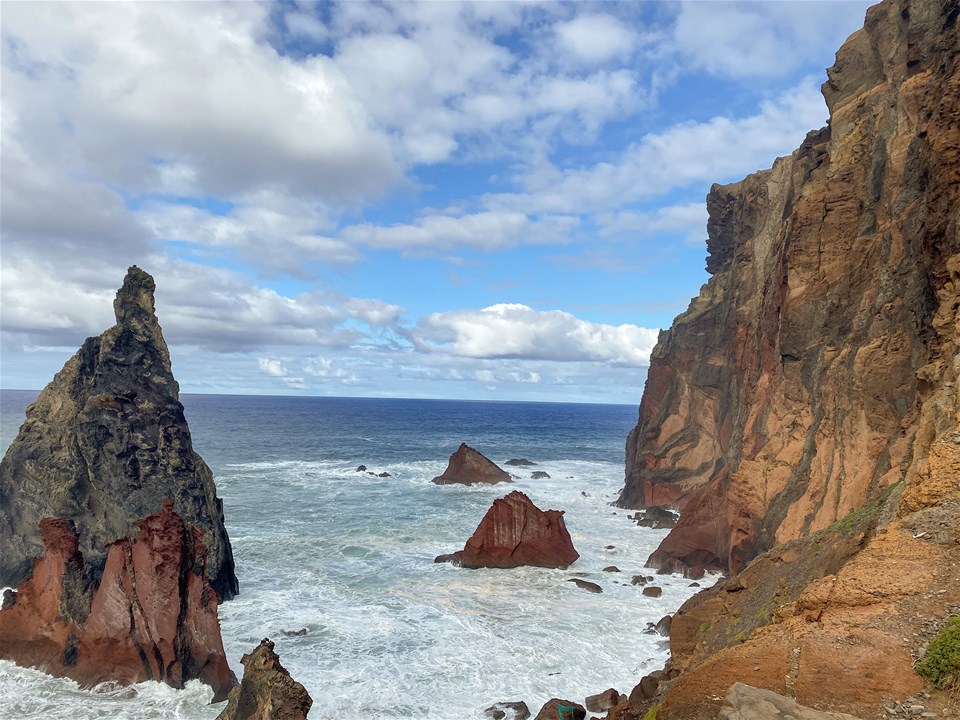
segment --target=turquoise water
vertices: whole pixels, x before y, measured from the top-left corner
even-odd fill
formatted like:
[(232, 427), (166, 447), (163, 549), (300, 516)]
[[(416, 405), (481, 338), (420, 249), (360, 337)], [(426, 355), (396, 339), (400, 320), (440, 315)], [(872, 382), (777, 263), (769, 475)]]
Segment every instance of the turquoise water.
[[(269, 635), (286, 666), (315, 699), (311, 718), (481, 718), (484, 707), (501, 700), (525, 700), (534, 712), (551, 696), (579, 699), (614, 685), (624, 693), (667, 658), (660, 637), (643, 634), (647, 624), (674, 610), (696, 590), (678, 575), (656, 578), (664, 594), (650, 599), (629, 583), (665, 533), (635, 526), (623, 511), (611, 506), (623, 482), (623, 442), (637, 415), (633, 406), (319, 398), (183, 396), (195, 447), (214, 470), (235, 555), (242, 594), (220, 608), (223, 640), (233, 669), (240, 674), (239, 657)], [(74, 684), (0, 662), (0, 706), (17, 718), (214, 718), (220, 709), (209, 705), (210, 692), (200, 684), (179, 692), (150, 682), (130, 690), (80, 691)], [(569, 569), (466, 570), (432, 562), (435, 555), (460, 549), (494, 499), (515, 488), (524, 491), (539, 507), (562, 509), (580, 559)], [(516, 475), (514, 486), (466, 487), (431, 484), (460, 442), (467, 442), (502, 466), (511, 457), (527, 457), (538, 466), (511, 469)], [(32, 394), (0, 393), (0, 440), (4, 450), (14, 435)], [(580, 572), (605, 589), (599, 596), (584, 591), (566, 580)], [(359, 465), (392, 475), (383, 479), (355, 471)], [(549, 479), (531, 480), (534, 470), (547, 471)], [(621, 573), (602, 572), (609, 565), (620, 567)]]

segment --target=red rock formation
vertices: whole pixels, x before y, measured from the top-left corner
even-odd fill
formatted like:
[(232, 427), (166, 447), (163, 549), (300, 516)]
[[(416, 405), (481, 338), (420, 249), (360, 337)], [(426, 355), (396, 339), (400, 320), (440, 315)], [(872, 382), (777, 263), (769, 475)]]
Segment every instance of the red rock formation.
[(263, 639), (258, 647), (251, 653), (243, 655), (241, 662), (245, 667), (242, 682), (230, 692), (227, 705), (216, 720), (305, 720), (313, 702), (303, 685), (295, 681), (280, 663), (279, 657), (274, 651), (274, 643), (268, 639)]
[(915, 444), (928, 445), (934, 430), (918, 422), (922, 405), (952, 378), (956, 347), (949, 338), (957, 322), (956, 278), (960, 268), (960, 67), (956, 0), (917, 2), (887, 0), (868, 11), (865, 29), (852, 35), (840, 51), (823, 90), (830, 112), (830, 125), (810, 134), (795, 153), (739, 183), (713, 187), (708, 198), (708, 283), (660, 340), (653, 353), (637, 426), (628, 438), (626, 483), (619, 503), (628, 507), (667, 506), (683, 510), (679, 523), (650, 559), (651, 566), (701, 565), (736, 572), (760, 552), (830, 525), (902, 478), (922, 458)]
[(512, 568), (526, 565), (553, 568), (565, 568), (579, 557), (564, 523), (562, 511), (552, 510), (540, 511), (524, 493), (515, 491), (495, 501), (462, 551), (437, 557), (436, 562), (448, 561), (469, 568)]
[(493, 484), (501, 482), (512, 482), (510, 475), (504, 471), (478, 451), (462, 443), (456, 452), (452, 454), (447, 468), (442, 475), (433, 478), (432, 482), (439, 484), (469, 484), (478, 483)]
[(32, 576), (18, 587), (13, 604), (0, 612), (0, 658), (70, 678), (88, 688), (106, 680), (130, 683), (154, 679), (180, 688), (188, 680), (197, 678), (214, 688), (215, 702), (224, 699), (236, 680), (225, 659), (217, 613), (218, 598), (205, 575), (206, 550), (199, 530), (187, 527), (168, 501), (161, 511), (139, 521), (137, 538), (117, 540), (108, 547), (106, 561), (99, 582), (93, 580), (83, 561), (76, 530), (72, 520), (46, 518), (40, 523), (45, 552), (34, 561)]

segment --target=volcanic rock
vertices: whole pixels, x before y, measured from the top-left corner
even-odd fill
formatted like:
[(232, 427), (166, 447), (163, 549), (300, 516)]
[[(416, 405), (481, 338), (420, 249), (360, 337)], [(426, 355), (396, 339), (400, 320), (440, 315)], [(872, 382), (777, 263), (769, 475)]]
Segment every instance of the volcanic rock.
[(552, 510), (540, 511), (524, 493), (515, 491), (494, 501), (471, 538), (467, 542), (463, 550), (436, 558), (436, 562), (450, 562), (468, 568), (511, 568), (525, 565), (552, 568), (565, 568), (580, 557), (573, 545), (563, 519), (563, 511)]
[(224, 656), (217, 613), (218, 597), (207, 579), (204, 566), (207, 555), (201, 531), (187, 526), (167, 501), (160, 511), (137, 522), (138, 532), (136, 539), (122, 538), (110, 544), (98, 583), (84, 561), (75, 524), (71, 519), (43, 519), (40, 524), (45, 552), (34, 561), (32, 575), (18, 587), (12, 605), (0, 611), (0, 658), (70, 678), (87, 688), (108, 680), (125, 684), (154, 679), (179, 688), (196, 677), (213, 688), (216, 702), (225, 698), (236, 681)]
[(602, 593), (602, 587), (595, 583), (577, 578), (569, 578), (567, 582), (573, 582), (578, 588), (583, 589), (596, 594)]
[(472, 484), (476, 483), (493, 484), (501, 482), (512, 482), (510, 475), (495, 464), (478, 451), (462, 443), (458, 449), (450, 458), (448, 466), (442, 475), (433, 478), (432, 482), (439, 484)]
[(20, 586), (0, 614), (0, 654), (5, 659), (74, 679), (86, 687), (105, 681), (128, 683), (151, 679), (179, 687), (195, 677), (212, 686), (217, 697), (225, 697), (234, 679), (224, 658), (216, 605), (237, 592), (232, 553), (211, 471), (193, 450), (167, 348), (154, 312), (154, 280), (139, 268), (131, 267), (114, 302), (117, 324), (84, 344), (27, 409), (26, 420), (0, 465), (0, 583)]
[(585, 720), (586, 714), (586, 709), (581, 705), (572, 701), (558, 699), (554, 698), (545, 703), (540, 710), (534, 720)]
[(517, 459), (513, 458), (508, 460), (504, 463), (509, 466), (534, 466), (538, 464), (523, 458)]
[(677, 514), (667, 509), (659, 507), (649, 507), (644, 509), (632, 516), (639, 526), (657, 529), (669, 529), (674, 527), (677, 522)]
[(603, 712), (613, 707), (619, 703), (620, 699), (620, 695), (615, 688), (610, 688), (599, 694), (589, 696), (585, 698), (585, 704), (586, 710), (592, 713), (598, 713)]
[[(637, 427), (628, 440), (627, 482), (619, 502), (627, 506), (666, 505), (683, 509), (679, 522), (649, 561), (657, 567), (673, 561), (729, 571), (737, 577), (696, 594), (675, 613), (670, 631), (670, 682), (657, 699), (660, 717), (715, 720), (730, 685), (745, 681), (808, 706), (873, 718), (906, 704), (925, 688), (913, 665), (931, 638), (928, 630), (960, 607), (960, 520), (960, 108), (960, 4), (955, 0), (884, 0), (867, 11), (865, 26), (843, 44), (823, 90), (830, 112), (829, 126), (810, 134), (793, 155), (736, 184), (713, 188), (708, 203), (709, 282), (654, 350)], [(928, 713), (950, 715), (949, 699), (932, 694), (923, 703)], [(759, 718), (778, 712), (766, 704)]]
[(528, 720), (531, 714), (528, 707), (525, 702), (519, 701), (517, 702), (499, 702), (485, 709), (484, 715), (495, 720)]
[(114, 302), (116, 324), (98, 337), (89, 338), (26, 410), (26, 419), (0, 465), (0, 585), (16, 586), (29, 576), (34, 558), (44, 551), (39, 522), (46, 517), (74, 520), (86, 571), (97, 581), (104, 567), (110, 545), (120, 539), (137, 536), (137, 521), (159, 511), (165, 499), (173, 499), (175, 512), (188, 525), (202, 531), (207, 579), (221, 600), (232, 598), (238, 589), (230, 543), (223, 522), (223, 512), (210, 469), (193, 449), (166, 345), (154, 311), (154, 279), (136, 266), (130, 268)]
[(952, 380), (960, 245), (957, 210), (960, 205), (960, 67), (957, 0), (885, 0), (868, 11), (864, 29), (852, 35), (839, 51), (822, 90), (831, 115), (828, 126), (810, 133), (793, 155), (776, 160), (773, 167), (726, 186), (714, 185), (707, 199), (707, 271), (713, 276), (653, 349), (637, 426), (628, 437), (626, 480), (619, 502), (624, 507), (669, 506), (683, 510), (678, 524), (649, 559), (655, 568), (675, 557), (687, 564), (736, 573), (759, 553), (837, 522), (898, 480), (921, 459), (936, 430), (918, 423), (921, 406)]
[(662, 594), (662, 588), (655, 586), (649, 586), (643, 588), (642, 593), (645, 596), (656, 598), (659, 598)]
[(541, 471), (536, 471), (531, 474), (531, 479), (550, 479), (551, 476), (546, 472)]
[(274, 651), (274, 642), (264, 638), (253, 652), (242, 656), (241, 663), (245, 666), (241, 683), (230, 692), (227, 705), (216, 720), (305, 720), (313, 702), (303, 685), (293, 679), (280, 662), (279, 657)]

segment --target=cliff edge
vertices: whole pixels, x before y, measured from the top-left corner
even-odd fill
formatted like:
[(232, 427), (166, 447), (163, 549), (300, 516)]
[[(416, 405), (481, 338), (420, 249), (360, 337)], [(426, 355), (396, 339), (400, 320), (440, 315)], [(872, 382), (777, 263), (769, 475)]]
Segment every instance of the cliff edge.
[(650, 558), (649, 565), (678, 570), (695, 564), (736, 573), (761, 552), (831, 526), (899, 481), (915, 476), (943, 422), (924, 412), (925, 405), (956, 390), (960, 189), (960, 74), (957, 0), (914, 1), (884, 1), (868, 11), (864, 28), (851, 36), (838, 53), (822, 91), (830, 111), (829, 126), (810, 133), (796, 152), (738, 183), (713, 187), (708, 197), (708, 282), (653, 350), (637, 425), (627, 440), (626, 482), (619, 501), (625, 507), (667, 506), (683, 511), (678, 524)]

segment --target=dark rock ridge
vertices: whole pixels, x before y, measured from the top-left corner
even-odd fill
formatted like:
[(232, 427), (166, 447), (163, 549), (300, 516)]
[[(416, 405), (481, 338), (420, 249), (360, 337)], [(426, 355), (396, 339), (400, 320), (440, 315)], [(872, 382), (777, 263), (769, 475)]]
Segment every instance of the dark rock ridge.
[(447, 467), (443, 474), (434, 478), (432, 482), (438, 484), (472, 484), (476, 483), (493, 484), (501, 482), (512, 482), (511, 476), (482, 454), (463, 442), (458, 449), (452, 454)]
[(447, 555), (438, 556), (435, 562), (450, 562), (468, 568), (512, 568), (526, 565), (553, 568), (566, 568), (579, 557), (564, 523), (562, 511), (554, 510), (540, 511), (524, 493), (515, 491), (494, 501), (471, 538), (467, 542), (463, 550)]
[(38, 667), (54, 675), (70, 677), (86, 688), (108, 680), (130, 683), (153, 679), (179, 688), (195, 677), (214, 688), (215, 701), (224, 700), (235, 682), (223, 650), (217, 613), (218, 598), (204, 574), (206, 552), (201, 531), (187, 527), (168, 501), (160, 511), (137, 522), (137, 539), (121, 538), (109, 545), (99, 583), (93, 582), (81, 552), (73, 520), (47, 518), (40, 522), (45, 552), (34, 561), (30, 579), (21, 584), (9, 604), (0, 613), (0, 657), (25, 666)]
[(98, 337), (89, 338), (27, 409), (25, 421), (0, 464), (0, 584), (16, 586), (29, 576), (33, 559), (44, 551), (39, 525), (43, 518), (71, 519), (76, 527), (86, 572), (95, 583), (101, 576), (112, 543), (137, 536), (137, 521), (159, 511), (165, 499), (173, 499), (173, 510), (189, 526), (201, 530), (206, 577), (221, 600), (232, 598), (238, 590), (230, 544), (223, 522), (223, 512), (210, 469), (194, 451), (166, 345), (154, 311), (154, 279), (136, 266), (130, 268), (114, 302), (117, 323)]
[(868, 10), (865, 27), (843, 45), (822, 89), (831, 115), (828, 126), (810, 133), (794, 154), (739, 182), (713, 186), (708, 197), (708, 282), (653, 350), (637, 425), (627, 440), (626, 482), (619, 501), (623, 507), (669, 506), (683, 510), (680, 521), (649, 560), (654, 567), (672, 560), (736, 573), (758, 553), (833, 524), (903, 477), (921, 458), (936, 429), (921, 422), (921, 407), (954, 377), (957, 255), (960, 250), (960, 74), (957, 0), (886, 1)]
[(245, 667), (241, 683), (230, 692), (226, 708), (218, 715), (217, 720), (305, 720), (313, 702), (303, 685), (293, 679), (280, 662), (279, 657), (274, 651), (274, 642), (264, 638), (253, 652), (243, 655), (241, 662)]

